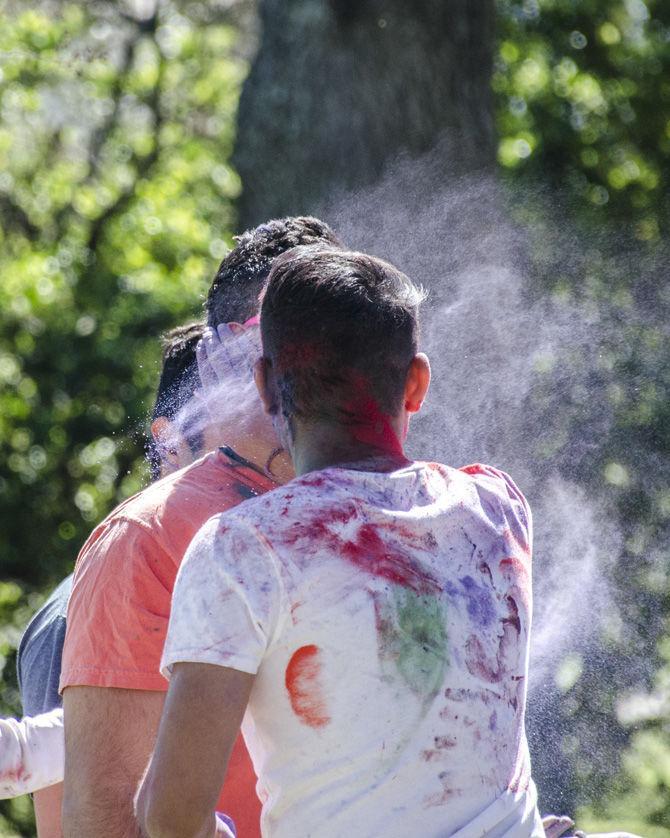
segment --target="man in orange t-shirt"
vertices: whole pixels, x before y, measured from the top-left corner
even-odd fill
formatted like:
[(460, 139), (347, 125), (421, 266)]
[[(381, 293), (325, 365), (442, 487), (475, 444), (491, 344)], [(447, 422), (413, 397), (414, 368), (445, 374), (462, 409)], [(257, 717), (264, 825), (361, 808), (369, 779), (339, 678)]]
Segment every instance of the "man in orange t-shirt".
[[(208, 517), (276, 486), (273, 477), (289, 477), (288, 462), (277, 456), (276, 438), (256, 399), (241, 413), (213, 425), (206, 421), (194, 427), (191, 420), (175, 435), (175, 425), (152, 428), (169, 457), (171, 451), (176, 464), (186, 436), (205, 452), (225, 441), (227, 446), (211, 452), (183, 470), (167, 476), (119, 506), (92, 534), (79, 554), (69, 608), (60, 686), (64, 700), (66, 743), (63, 833), (74, 838), (136, 835), (131, 801), (153, 748), (167, 683), (157, 671), (169, 619), (170, 601), (176, 572), (191, 538)], [(298, 244), (340, 245), (328, 226), (312, 218), (290, 218), (265, 224), (244, 234), (221, 264), (206, 303), (210, 327), (227, 322), (244, 322), (257, 313), (257, 298), (275, 257)], [(259, 835), (259, 805), (255, 797), (251, 803), (248, 790), (253, 780), (246, 753), (239, 745), (219, 805), (235, 818), (240, 838)], [(224, 395), (225, 404), (243, 408), (240, 394), (234, 391)]]

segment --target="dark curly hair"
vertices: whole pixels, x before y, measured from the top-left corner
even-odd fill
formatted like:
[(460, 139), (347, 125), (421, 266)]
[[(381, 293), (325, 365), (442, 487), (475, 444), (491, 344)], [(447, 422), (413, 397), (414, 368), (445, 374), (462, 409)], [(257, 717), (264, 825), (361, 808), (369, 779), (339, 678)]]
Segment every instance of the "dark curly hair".
[(328, 225), (316, 218), (308, 216), (300, 216), (271, 220), (236, 237), (236, 246), (222, 261), (208, 293), (205, 305), (207, 324), (213, 326), (228, 322), (243, 322), (258, 313), (260, 293), (276, 257), (292, 248), (302, 245), (313, 245), (341, 247), (342, 243)]

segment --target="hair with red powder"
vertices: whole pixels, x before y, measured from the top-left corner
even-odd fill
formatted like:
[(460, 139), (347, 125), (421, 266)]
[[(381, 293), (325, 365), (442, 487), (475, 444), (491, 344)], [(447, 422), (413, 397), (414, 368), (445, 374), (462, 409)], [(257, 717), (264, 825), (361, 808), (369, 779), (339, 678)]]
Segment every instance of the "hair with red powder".
[(389, 263), (365, 254), (321, 247), (298, 247), (279, 257), (274, 263), (262, 298), (261, 321), (264, 353), (271, 361), (276, 373), (283, 414), (288, 418), (296, 417), (364, 425), (383, 422), (385, 416), (396, 415), (401, 406), (407, 372), (417, 350), (418, 336), (418, 308), (425, 295), (406, 276)]

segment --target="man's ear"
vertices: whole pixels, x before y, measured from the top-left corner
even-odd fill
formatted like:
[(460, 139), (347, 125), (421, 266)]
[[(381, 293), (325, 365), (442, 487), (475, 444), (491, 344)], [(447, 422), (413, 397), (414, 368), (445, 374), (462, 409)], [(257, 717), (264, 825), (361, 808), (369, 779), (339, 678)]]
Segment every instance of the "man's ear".
[(170, 420), (163, 416), (159, 416), (153, 420), (150, 427), (151, 433), (161, 459), (175, 466), (178, 462), (178, 447), (174, 429)]
[(406, 378), (404, 398), (404, 406), (408, 413), (415, 413), (420, 410), (429, 388), (431, 377), (431, 371), (428, 357), (423, 353), (418, 353), (412, 360)]
[(272, 416), (279, 412), (279, 407), (272, 365), (271, 361), (265, 357), (260, 357), (254, 365), (254, 380), (262, 403), (264, 407), (265, 412)]

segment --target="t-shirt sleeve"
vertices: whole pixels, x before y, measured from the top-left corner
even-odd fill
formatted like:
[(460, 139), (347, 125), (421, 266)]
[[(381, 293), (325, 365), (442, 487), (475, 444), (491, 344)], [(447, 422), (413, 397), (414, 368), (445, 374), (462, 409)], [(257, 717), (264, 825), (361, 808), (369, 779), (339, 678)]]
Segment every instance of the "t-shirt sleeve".
[(533, 534), (531, 509), (525, 497), (508, 474), (496, 469), (492, 469), (503, 482), (509, 503), (509, 510), (507, 517), (510, 529), (521, 545), (530, 560), (532, 554)]
[(17, 674), (24, 715), (33, 716), (48, 712), (63, 705), (58, 690), (62, 653), (66, 629), (66, 612), (68, 599), (71, 591), (72, 578), (68, 577), (59, 586), (31, 620), (22, 637), (17, 656)]
[(63, 711), (60, 707), (49, 712), (33, 717), (25, 717), (19, 721), (12, 719), (0, 719), (0, 799), (9, 798), (37, 791), (63, 781), (64, 769)]
[(228, 667), (253, 674), (257, 672), (266, 651), (273, 641), (285, 612), (286, 597), (272, 550), (252, 526), (224, 514), (210, 519), (192, 541), (178, 574), (173, 597), (169, 629), (161, 663), (161, 672), (169, 678), (171, 666), (178, 662), (206, 663)]
[(139, 522), (126, 519), (116, 519), (104, 523), (84, 547), (77, 563), (68, 611), (60, 686), (61, 691), (68, 686), (93, 686), (162, 691), (167, 689), (167, 683), (158, 670), (169, 617), (171, 595), (176, 569), (174, 559), (166, 550), (155, 533)]
[(531, 510), (527, 500), (509, 475), (505, 472), (491, 466), (476, 463), (462, 468), (461, 471), (476, 477), (492, 478), (498, 486), (503, 483), (503, 492), (497, 491), (497, 493), (507, 503), (503, 503), (503, 510), (510, 533), (530, 560), (532, 553), (532, 542), (533, 538)]

